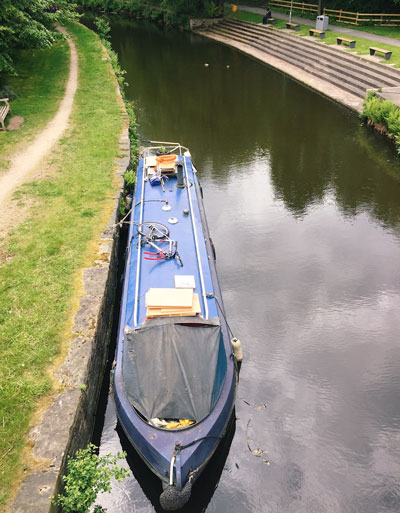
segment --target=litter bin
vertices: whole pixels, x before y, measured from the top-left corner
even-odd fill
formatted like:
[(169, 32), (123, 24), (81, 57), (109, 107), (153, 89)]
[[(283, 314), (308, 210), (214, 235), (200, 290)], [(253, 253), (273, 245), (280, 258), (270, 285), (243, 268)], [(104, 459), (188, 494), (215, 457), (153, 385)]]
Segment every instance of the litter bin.
[(322, 16), (317, 16), (316, 21), (316, 30), (319, 30), (324, 31), (328, 29), (329, 17), (324, 15), (320, 15)]
[(232, 6), (232, 12), (237, 12), (238, 6), (234, 4)]

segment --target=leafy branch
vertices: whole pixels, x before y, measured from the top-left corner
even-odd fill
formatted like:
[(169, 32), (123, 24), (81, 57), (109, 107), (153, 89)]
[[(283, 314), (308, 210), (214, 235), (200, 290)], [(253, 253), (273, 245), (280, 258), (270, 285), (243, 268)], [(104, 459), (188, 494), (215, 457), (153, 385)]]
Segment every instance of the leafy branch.
[[(66, 513), (88, 513), (96, 498), (99, 492), (111, 492), (111, 478), (114, 477), (117, 481), (121, 481), (130, 475), (128, 471), (116, 463), (125, 457), (125, 453), (109, 454), (100, 457), (96, 452), (98, 447), (90, 443), (85, 449), (81, 449), (77, 451), (75, 457), (69, 457), (67, 464), (67, 474), (63, 476), (64, 486), (64, 492), (53, 499), (53, 503), (61, 506)], [(95, 505), (95, 511), (102, 511), (101, 507)]]

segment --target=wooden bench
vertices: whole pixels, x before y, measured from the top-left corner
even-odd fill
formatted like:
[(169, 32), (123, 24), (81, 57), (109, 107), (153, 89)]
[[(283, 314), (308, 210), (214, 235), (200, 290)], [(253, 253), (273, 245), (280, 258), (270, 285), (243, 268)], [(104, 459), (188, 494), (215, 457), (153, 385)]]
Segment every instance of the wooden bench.
[(2, 127), (3, 130), (6, 130), (4, 122), (9, 111), (10, 113), (11, 111), (9, 104), (9, 99), (7, 98), (2, 98), (0, 101), (4, 103), (4, 105), (1, 105), (0, 103), (0, 120)]
[(356, 42), (356, 40), (352, 40), (347, 38), (341, 37), (337, 37), (337, 45), (341, 45), (342, 41), (344, 43), (348, 43), (350, 48), (355, 48)]
[(378, 52), (384, 54), (384, 56), (385, 60), (389, 60), (392, 54), (392, 51), (390, 51), (382, 49), (375, 47), (371, 47), (369, 48), (370, 54), (371, 56), (375, 54), (375, 52)]
[(265, 25), (269, 23), (273, 25), (276, 24), (276, 19), (271, 17), (269, 18), (268, 18), (264, 16), (263, 19), (262, 24)]
[(286, 28), (288, 29), (292, 29), (297, 31), (300, 30), (300, 25), (295, 23), (287, 22), (286, 24)]
[(319, 36), (320, 39), (323, 39), (325, 37), (325, 33), (326, 32), (315, 29), (309, 29), (309, 35), (311, 36), (315, 35), (315, 34)]

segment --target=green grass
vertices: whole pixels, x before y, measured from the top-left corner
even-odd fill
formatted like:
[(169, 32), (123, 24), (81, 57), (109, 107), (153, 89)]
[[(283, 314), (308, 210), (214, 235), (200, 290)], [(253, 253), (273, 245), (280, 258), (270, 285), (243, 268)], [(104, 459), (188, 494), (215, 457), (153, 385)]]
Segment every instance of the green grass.
[[(116, 82), (110, 71), (110, 62), (102, 60), (102, 50), (97, 36), (87, 29), (77, 24), (70, 24), (67, 28), (74, 38), (79, 57), (79, 84), (72, 115), (73, 129), (62, 139), (54, 177), (24, 185), (19, 196), (28, 200), (33, 197), (37, 200), (28, 219), (19, 226), (3, 244), (2, 250), (8, 257), (0, 268), (0, 399), (0, 508), (6, 503), (11, 489), (22, 468), (21, 453), (25, 443), (31, 417), (39, 398), (52, 387), (46, 370), (60, 350), (63, 333), (67, 328), (76, 291), (74, 285), (78, 270), (86, 264), (90, 243), (97, 240), (104, 223), (104, 214), (113, 201), (112, 173), (114, 161), (119, 152), (118, 141), (122, 126), (122, 115), (115, 96)], [(53, 51), (60, 52), (56, 46)]]
[[(5, 82), (12, 87), (19, 97), (10, 103), (12, 114), (24, 117), (24, 122), (18, 131), (0, 131), (0, 173), (4, 172), (9, 166), (9, 156), (23, 147), (36, 135), (37, 131), (44, 127), (49, 120), (55, 115), (63, 95), (68, 77), (69, 53), (69, 46), (63, 38), (50, 49), (30, 51), (22, 51), (18, 54), (15, 62), (18, 73), (18, 77), (9, 77)], [(8, 115), (6, 120), (7, 124), (12, 116)]]
[(230, 10), (226, 16), (228, 18), (238, 19), (240, 20), (249, 22), (254, 23), (262, 23), (262, 21), (263, 15), (247, 11), (237, 10), (239, 11), (234, 12), (230, 12)]
[[(385, 61), (382, 55), (381, 62), (385, 63), (394, 64), (394, 67), (400, 68), (400, 47), (386, 44), (362, 38), (355, 37), (351, 37), (340, 32), (340, 29), (338, 25), (338, 31), (325, 30), (325, 38), (322, 40), (315, 38), (317, 42), (323, 42), (328, 45), (336, 45), (336, 38), (340, 36), (356, 40), (356, 48), (348, 51), (362, 55), (369, 55), (369, 47), (373, 46), (392, 51), (392, 55), (390, 61)], [(249, 22), (254, 23), (261, 23), (262, 21), (263, 15), (245, 11), (237, 11), (236, 13), (230, 12), (227, 17)], [(300, 24), (300, 30), (296, 32), (297, 35), (304, 36), (308, 36), (310, 27), (306, 25)], [(276, 23), (273, 27), (277, 29), (286, 29), (286, 21), (284, 20), (276, 19)], [(383, 34), (384, 30), (380, 30), (380, 35), (387, 35), (391, 32), (388, 31), (387, 34)], [(388, 28), (393, 29), (389, 27), (374, 27), (377, 29), (382, 29)], [(378, 33), (378, 31), (371, 31), (369, 32)], [(373, 27), (367, 27), (371, 29)]]
[[(356, 41), (356, 48), (347, 51), (361, 55), (369, 55), (369, 48), (373, 46), (392, 51), (392, 55), (390, 61), (385, 61), (381, 54), (376, 54), (376, 56), (382, 57), (382, 61), (380, 62), (394, 64), (394, 67), (399, 68), (400, 66), (400, 47), (393, 46), (387, 44), (361, 38), (349, 36), (342, 33), (329, 30), (325, 32), (325, 37), (322, 41), (329, 45), (336, 45), (338, 36), (342, 36)], [(308, 35), (308, 28), (303, 29), (303, 25), (300, 34), (303, 35)]]
[(359, 25), (361, 26), (339, 24), (333, 21), (329, 23), (335, 25), (336, 25), (340, 31), (340, 27), (344, 27), (356, 30), (370, 33), (395, 39), (400, 39), (400, 25), (397, 27), (373, 26)]
[[(261, 23), (264, 15), (246, 11), (240, 10), (236, 12), (230, 12), (225, 16), (228, 18), (236, 19), (249, 22), (258, 24)], [(286, 28), (286, 21), (275, 18), (276, 22), (273, 26), (275, 28)]]

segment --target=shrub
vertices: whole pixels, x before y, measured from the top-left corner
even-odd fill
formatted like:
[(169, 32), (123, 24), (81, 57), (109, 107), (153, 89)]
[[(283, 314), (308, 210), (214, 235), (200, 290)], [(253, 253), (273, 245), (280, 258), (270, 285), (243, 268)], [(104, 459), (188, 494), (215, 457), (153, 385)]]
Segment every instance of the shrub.
[[(117, 461), (125, 457), (125, 453), (110, 454), (100, 457), (96, 454), (97, 447), (90, 443), (85, 449), (78, 450), (75, 457), (69, 457), (67, 464), (67, 473), (63, 478), (65, 491), (54, 499), (52, 503), (62, 506), (63, 510), (68, 513), (88, 513), (96, 498), (99, 492), (111, 492), (111, 478), (114, 477), (117, 481), (121, 481), (129, 475), (129, 471), (117, 465)], [(95, 505), (95, 511), (102, 511), (101, 507)]]
[(125, 190), (129, 193), (133, 191), (135, 183), (135, 173), (133, 169), (128, 169), (124, 174), (125, 186)]
[(363, 103), (363, 110), (360, 116), (361, 119), (370, 121), (376, 124), (380, 124), (384, 126), (389, 136), (391, 136), (396, 142), (398, 152), (400, 153), (400, 109), (392, 101), (379, 99), (373, 91), (369, 91)]
[(109, 33), (111, 29), (110, 26), (109, 22), (106, 18), (102, 17), (96, 17), (95, 21), (94, 22), (96, 29), (97, 33), (99, 34), (100, 38), (104, 40), (108, 40), (109, 38)]
[(0, 98), (7, 98), (11, 101), (17, 98), (18, 95), (15, 92), (12, 87), (8, 85), (4, 85), (0, 90)]

